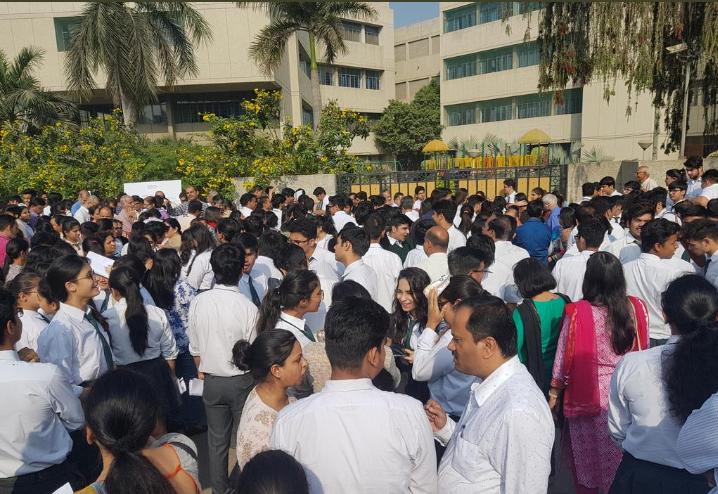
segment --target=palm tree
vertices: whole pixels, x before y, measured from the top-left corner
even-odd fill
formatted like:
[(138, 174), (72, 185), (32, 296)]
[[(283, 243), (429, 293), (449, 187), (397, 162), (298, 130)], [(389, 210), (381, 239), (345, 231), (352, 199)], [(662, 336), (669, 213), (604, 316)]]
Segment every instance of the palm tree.
[(73, 32), (65, 66), (69, 89), (84, 98), (89, 98), (96, 86), (94, 76), (100, 68), (106, 75), (106, 88), (116, 105), (121, 105), (126, 126), (134, 126), (142, 108), (156, 100), (157, 88), (160, 78), (164, 79), (164, 84), (171, 87), (179, 78), (196, 75), (198, 71), (195, 58), (193, 44), (211, 40), (210, 28), (204, 18), (187, 2), (128, 2), (89, 2), (82, 12), (80, 24)]
[(57, 121), (75, 122), (78, 118), (77, 107), (63, 96), (44, 90), (37, 79), (33, 75), (33, 71), (43, 60), (44, 52), (37, 48), (29, 47), (21, 49), (11, 63), (5, 53), (0, 49), (0, 122), (11, 121), (19, 121), (28, 132), (35, 132), (45, 125), (53, 124)]
[(308, 32), (313, 105), (313, 118), (315, 127), (319, 125), (322, 107), (317, 59), (317, 42), (321, 43), (324, 49), (326, 63), (332, 64), (338, 55), (346, 53), (347, 49), (343, 39), (342, 18), (374, 18), (377, 12), (367, 2), (321, 1), (317, 2), (237, 2), (237, 6), (258, 8), (267, 12), (270, 18), (270, 22), (258, 34), (250, 47), (250, 55), (265, 73), (270, 73), (280, 66), (288, 40), (297, 31)]

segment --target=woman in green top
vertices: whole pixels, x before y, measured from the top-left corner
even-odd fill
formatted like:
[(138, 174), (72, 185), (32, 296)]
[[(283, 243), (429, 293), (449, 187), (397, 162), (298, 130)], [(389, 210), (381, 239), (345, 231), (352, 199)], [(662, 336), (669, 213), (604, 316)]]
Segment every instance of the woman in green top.
[(513, 311), (513, 317), (517, 330), (517, 347), (519, 360), (525, 364), (539, 386), (544, 392), (548, 391), (561, 325), (561, 321), (567, 301), (566, 296), (550, 292), (556, 287), (556, 282), (548, 268), (535, 259), (529, 258), (519, 261), (514, 267), (514, 282), (525, 301)]

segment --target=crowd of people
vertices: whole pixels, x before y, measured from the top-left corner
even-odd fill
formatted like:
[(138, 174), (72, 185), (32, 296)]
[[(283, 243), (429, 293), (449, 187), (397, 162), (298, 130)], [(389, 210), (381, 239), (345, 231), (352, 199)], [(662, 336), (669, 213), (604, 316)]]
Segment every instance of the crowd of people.
[[(645, 166), (619, 192), (613, 176), (582, 186), (583, 197), (574, 202), (540, 188), (518, 193), (514, 179), (505, 179), (503, 193), (493, 198), (459, 189), (416, 187), (412, 196), (386, 191), (370, 196), (363, 191), (329, 196), (321, 186), (312, 191), (256, 187), (241, 195), (238, 202), (188, 186), (175, 205), (161, 192), (149, 197), (100, 198), (81, 190), (76, 200), (29, 189), (7, 199), (0, 215), (0, 393), (4, 401), (0, 433), (0, 493), (45, 494), (61, 489), (87, 494), (224, 493), (546, 493), (563, 465), (571, 471), (576, 493), (706, 493), (715, 488), (718, 448), (718, 170), (703, 170), (701, 158), (689, 158), (682, 169), (669, 170), (660, 188)], [(197, 447), (190, 437), (206, 430), (208, 483), (200, 485)]]

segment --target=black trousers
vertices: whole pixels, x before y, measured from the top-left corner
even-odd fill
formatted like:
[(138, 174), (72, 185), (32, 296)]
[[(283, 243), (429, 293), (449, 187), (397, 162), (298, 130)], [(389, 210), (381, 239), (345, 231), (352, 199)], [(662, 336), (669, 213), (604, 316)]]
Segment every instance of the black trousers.
[(0, 494), (51, 494), (65, 484), (72, 480), (72, 476), (66, 462), (49, 467), (41, 471), (14, 477), (0, 479)]
[(655, 494), (706, 494), (710, 489), (707, 480), (701, 475), (694, 475), (685, 470), (638, 459), (624, 451), (622, 459), (608, 494), (642, 494), (646, 493)]

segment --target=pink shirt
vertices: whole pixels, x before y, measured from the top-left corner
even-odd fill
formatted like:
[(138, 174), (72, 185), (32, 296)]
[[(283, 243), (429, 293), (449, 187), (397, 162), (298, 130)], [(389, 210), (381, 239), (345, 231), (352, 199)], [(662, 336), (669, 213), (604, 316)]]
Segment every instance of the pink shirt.
[(1, 234), (0, 235), (0, 266), (4, 265), (5, 260), (6, 256), (6, 252), (7, 244), (9, 243), (10, 237), (7, 237)]

